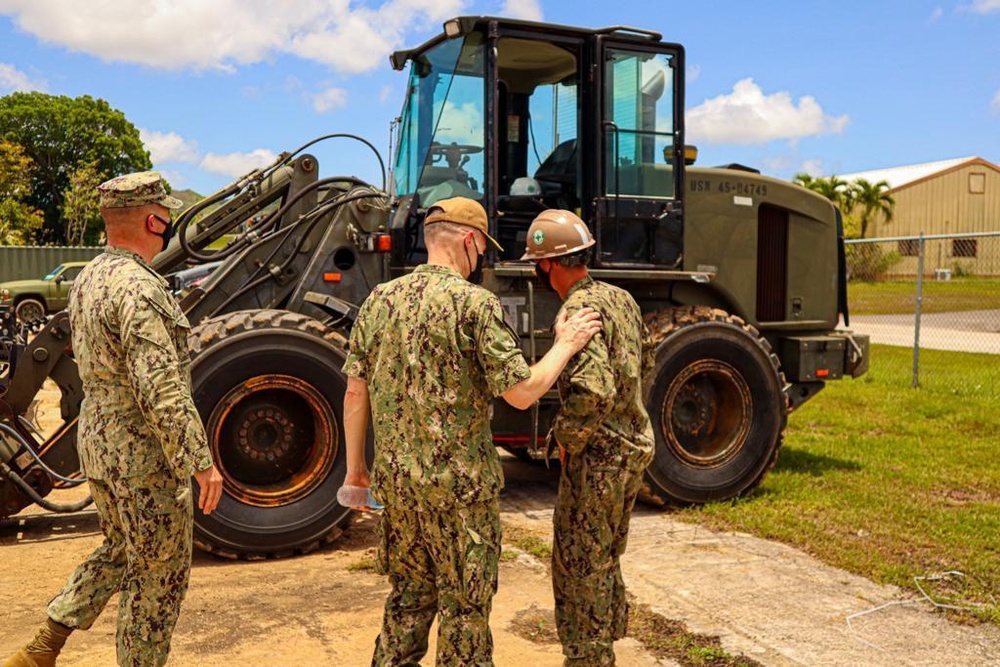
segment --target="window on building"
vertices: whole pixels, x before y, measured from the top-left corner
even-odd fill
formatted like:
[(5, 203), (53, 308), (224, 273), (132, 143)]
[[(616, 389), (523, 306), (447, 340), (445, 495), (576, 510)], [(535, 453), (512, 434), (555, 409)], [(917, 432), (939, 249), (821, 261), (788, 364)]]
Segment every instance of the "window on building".
[(954, 239), (952, 242), (952, 257), (968, 257), (973, 258), (977, 257), (977, 239)]
[(985, 192), (986, 173), (969, 173), (969, 194), (984, 194)]
[(898, 240), (898, 251), (901, 256), (918, 256), (919, 252), (919, 241), (914, 239)]

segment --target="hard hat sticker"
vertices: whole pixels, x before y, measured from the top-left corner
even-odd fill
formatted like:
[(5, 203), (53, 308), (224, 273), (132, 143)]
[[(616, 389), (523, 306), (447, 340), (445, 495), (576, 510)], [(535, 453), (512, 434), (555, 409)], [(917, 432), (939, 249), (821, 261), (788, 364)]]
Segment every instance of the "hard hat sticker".
[(544, 243), (545, 235), (542, 230), (538, 229), (533, 233), (532, 238), (533, 242), (537, 245), (541, 245)]

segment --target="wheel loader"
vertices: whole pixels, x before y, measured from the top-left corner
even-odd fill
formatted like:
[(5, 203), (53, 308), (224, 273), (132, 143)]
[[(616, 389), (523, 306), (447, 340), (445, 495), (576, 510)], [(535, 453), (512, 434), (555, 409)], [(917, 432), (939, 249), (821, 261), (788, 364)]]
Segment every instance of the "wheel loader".
[[(416, 48), (392, 53), (391, 66), (408, 74), (401, 114), (391, 122), (389, 170), (373, 145), (359, 136), (329, 135), (315, 141), (362, 141), (380, 166), (382, 182), (368, 183), (350, 176), (322, 176), (310, 142), (236, 181), (180, 214), (178, 238), (153, 261), (160, 273), (211, 261), (223, 264), (180, 302), (191, 323), (193, 395), (224, 481), (223, 499), (211, 516), (196, 515), (195, 536), (199, 546), (223, 556), (257, 558), (301, 553), (337, 536), (351, 513), (334, 499), (345, 474), (342, 404), (347, 381), (341, 369), (357, 308), (376, 285), (404, 274), (426, 260), (422, 222), (427, 208), (443, 198), (462, 195), (480, 200), (489, 214), (490, 232), (504, 247), (487, 256), (484, 285), (497, 294), (529, 362), (549, 348), (559, 297), (539, 286), (531, 265), (519, 261), (531, 219), (547, 207), (573, 210), (588, 222), (596, 240), (591, 275), (627, 289), (641, 306), (656, 350), (655, 365), (645, 370), (645, 394), (656, 437), (655, 457), (646, 475), (648, 490), (668, 501), (687, 504), (727, 499), (753, 491), (777, 459), (788, 415), (832, 381), (867, 371), (869, 340), (837, 327), (848, 322), (842, 222), (835, 206), (813, 192), (742, 165), (696, 166), (696, 150), (685, 142), (685, 51), (653, 31), (621, 26), (591, 29), (469, 15), (447, 21), (442, 32)], [(76, 419), (82, 398), (65, 312), (27, 324), (0, 310), (0, 517), (10, 517), (34, 502), (52, 511), (76, 511), (87, 501), (55, 501), (53, 492), (82, 482), (75, 446)], [(495, 444), (526, 458), (544, 458), (542, 443), (558, 403), (554, 391), (526, 412), (498, 401), (493, 409)], [(60, 387), (63, 426), (46, 436), (26, 415), (46, 377)], [(219, 251), (206, 248), (225, 237), (230, 241)]]

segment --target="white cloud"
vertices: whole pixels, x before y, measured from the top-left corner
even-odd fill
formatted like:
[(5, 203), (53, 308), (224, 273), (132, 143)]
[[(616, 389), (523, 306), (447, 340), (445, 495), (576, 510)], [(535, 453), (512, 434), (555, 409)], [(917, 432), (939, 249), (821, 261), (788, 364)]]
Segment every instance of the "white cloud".
[(11, 65), (4, 63), (0, 63), (0, 93), (5, 94), (11, 92), (29, 92), (33, 91), (44, 92), (47, 90), (47, 84), (43, 81), (33, 81), (25, 74)]
[(810, 159), (802, 161), (799, 171), (807, 174), (815, 178), (824, 175), (825, 172), (822, 159)]
[(312, 99), (314, 109), (319, 113), (324, 113), (332, 109), (346, 105), (347, 101), (347, 93), (343, 88), (329, 88), (321, 92), (314, 95)]
[(849, 121), (848, 115), (835, 117), (826, 114), (816, 100), (810, 96), (800, 97), (797, 104), (788, 92), (780, 91), (767, 96), (750, 77), (736, 83), (731, 94), (723, 95), (710, 99), (687, 111), (686, 117), (689, 139), (694, 142), (703, 141), (708, 143), (759, 144), (782, 139), (794, 141), (804, 137), (841, 132)]
[(696, 81), (700, 77), (701, 71), (701, 67), (697, 65), (688, 65), (686, 75), (686, 81), (689, 83)]
[(534, 21), (541, 21), (543, 17), (542, 11), (538, 0), (505, 0), (502, 5), (498, 15), (510, 18)]
[(453, 142), (461, 144), (483, 145), (484, 125), (480, 106), (473, 102), (465, 103), (460, 106), (456, 106), (451, 102), (446, 102), (442, 111), (435, 138), (442, 143), (449, 143)]
[(963, 8), (979, 14), (986, 14), (996, 12), (1000, 12), (1000, 0), (973, 0), (972, 4), (963, 6)]
[(209, 172), (228, 176), (235, 179), (248, 173), (255, 169), (269, 165), (277, 159), (277, 154), (268, 149), (259, 148), (247, 153), (237, 153), (223, 154), (207, 153), (198, 165)]
[[(71, 3), (60, 0), (0, 0), (0, 15), (10, 15), (17, 27), (45, 42), (110, 61), (134, 63), (162, 69), (228, 70), (290, 54), (318, 62), (346, 73), (364, 72), (384, 63), (390, 51), (403, 45), (408, 31), (423, 31), (447, 18), (461, 13), (466, 0), (385, 0), (377, 6), (365, 6), (346, 0), (175, 0), (99, 0)], [(508, 0), (528, 11), (536, 0)]]
[(174, 162), (197, 163), (199, 156), (197, 142), (185, 139), (174, 132), (165, 133), (140, 128), (140, 138), (150, 154), (151, 160), (154, 164), (161, 164), (165, 162)]
[(992, 100), (991, 104), (991, 108), (994, 113), (1000, 114), (1000, 90), (999, 88)]

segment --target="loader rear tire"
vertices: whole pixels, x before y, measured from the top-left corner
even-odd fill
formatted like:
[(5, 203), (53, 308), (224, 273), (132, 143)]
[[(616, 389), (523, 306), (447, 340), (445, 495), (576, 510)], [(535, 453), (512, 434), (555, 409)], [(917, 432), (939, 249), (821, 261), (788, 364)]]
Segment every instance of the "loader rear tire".
[(307, 552), (340, 535), (352, 512), (337, 503), (335, 495), (346, 473), (344, 434), (341, 419), (347, 378), (340, 372), (346, 355), (346, 339), (311, 318), (283, 310), (238, 311), (204, 322), (191, 332), (193, 396), (208, 436), (212, 456), (224, 479), (224, 492), (217, 509), (208, 516), (195, 511), (195, 541), (199, 547), (222, 556), (252, 559), (284, 556)]
[(657, 344), (655, 372), (646, 390), (647, 406), (655, 435), (655, 455), (645, 477), (654, 491), (666, 500), (684, 503), (699, 503), (727, 499), (748, 493), (758, 485), (777, 459), (787, 415), (784, 379), (769, 343), (741, 319), (718, 309), (696, 306), (663, 311), (647, 316), (647, 324)]

